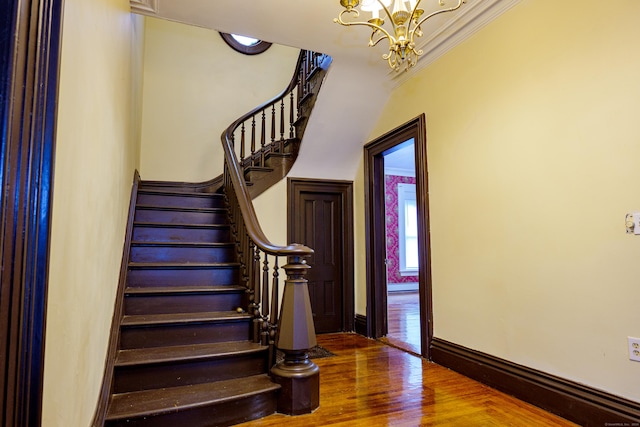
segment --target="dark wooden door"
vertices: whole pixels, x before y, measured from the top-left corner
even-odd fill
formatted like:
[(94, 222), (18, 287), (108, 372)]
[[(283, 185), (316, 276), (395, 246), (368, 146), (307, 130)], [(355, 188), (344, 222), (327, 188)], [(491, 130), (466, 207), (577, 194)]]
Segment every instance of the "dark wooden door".
[(311, 268), (307, 274), (308, 285), (316, 333), (338, 332), (352, 329), (353, 321), (353, 280), (352, 217), (351, 183), (328, 181), (290, 180), (289, 241), (304, 244), (314, 249), (314, 254), (307, 261)]

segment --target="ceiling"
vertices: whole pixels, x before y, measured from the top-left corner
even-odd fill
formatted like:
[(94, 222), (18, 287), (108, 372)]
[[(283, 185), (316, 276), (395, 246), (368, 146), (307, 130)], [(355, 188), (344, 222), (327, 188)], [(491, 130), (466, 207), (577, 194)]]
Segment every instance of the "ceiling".
[(383, 153), (385, 174), (390, 175), (415, 176), (415, 150), (413, 138), (409, 139), (411, 140), (406, 141), (388, 152)]
[[(398, 73), (389, 69), (381, 57), (388, 49), (388, 45), (383, 42), (372, 48), (367, 47), (370, 31), (364, 27), (345, 27), (333, 22), (343, 8), (338, 0), (251, 0), (250, 7), (236, 0), (130, 0), (132, 9), (137, 12), (225, 32), (244, 35), (288, 46), (330, 54), (336, 61), (347, 61), (376, 75), (385, 74), (383, 81), (403, 81), (510, 8), (520, 0), (467, 0), (458, 11), (435, 16), (423, 25), (424, 36), (417, 40), (417, 48), (425, 51), (416, 68), (406, 72)], [(421, 7), (427, 12), (437, 9), (437, 0), (422, 0)], [(446, 0), (445, 6), (453, 6), (457, 0)]]
[[(479, 29), (519, 2), (521, 0), (468, 0), (458, 11), (438, 15), (421, 26), (425, 34), (416, 46), (425, 52), (415, 67), (405, 72), (393, 72), (381, 57), (389, 47), (382, 42), (373, 48), (367, 47), (370, 32), (364, 27), (345, 27), (333, 22), (342, 9), (339, 0), (252, 0), (249, 4), (235, 0), (130, 0), (134, 12), (212, 29), (217, 31), (244, 35), (283, 45), (325, 53), (332, 56), (333, 62), (307, 128), (305, 139), (320, 139), (317, 145), (311, 141), (302, 145), (302, 150), (291, 174), (296, 177), (296, 170), (304, 170), (304, 176), (319, 178), (353, 179), (362, 154), (362, 146), (371, 137), (370, 133), (390, 94), (395, 88)], [(422, 0), (421, 7), (428, 11), (438, 0)], [(333, 155), (332, 144), (344, 154), (338, 159)], [(445, 0), (452, 5), (455, 0)]]

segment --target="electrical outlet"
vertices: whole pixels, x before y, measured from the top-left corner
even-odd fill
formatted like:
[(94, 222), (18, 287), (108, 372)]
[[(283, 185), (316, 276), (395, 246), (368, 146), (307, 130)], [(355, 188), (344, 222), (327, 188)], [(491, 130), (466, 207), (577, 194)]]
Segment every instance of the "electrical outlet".
[(630, 360), (640, 362), (640, 338), (638, 338), (628, 337), (629, 356)]

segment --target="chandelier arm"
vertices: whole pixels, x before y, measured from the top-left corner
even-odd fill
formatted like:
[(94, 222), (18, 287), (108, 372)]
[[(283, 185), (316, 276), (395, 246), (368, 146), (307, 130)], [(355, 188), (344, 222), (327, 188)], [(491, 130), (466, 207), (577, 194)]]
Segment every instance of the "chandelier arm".
[(398, 68), (397, 57), (397, 53), (393, 51), (391, 51), (387, 54), (385, 54), (381, 57), (387, 61), (390, 67), (391, 68), (397, 71), (399, 67)]
[(370, 37), (369, 47), (373, 47), (375, 46), (381, 41), (385, 39), (388, 39), (388, 36), (380, 36), (374, 43), (373, 38), (374, 34), (375, 36), (375, 31)]
[(457, 5), (450, 8), (437, 10), (426, 16), (421, 19), (418, 23), (414, 25), (414, 29), (412, 31), (411, 29), (411, 34), (412, 38), (416, 28), (419, 28), (424, 22), (432, 17), (442, 13), (451, 12), (456, 10), (460, 8), (465, 1), (466, 0), (458, 0), (458, 4)]
[[(420, 4), (422, 0), (417, 0), (416, 5), (413, 7), (411, 15), (408, 22), (409, 22), (413, 21), (415, 14), (415, 13), (419, 8)], [(414, 27), (417, 28), (418, 28), (418, 26)]]
[(350, 26), (354, 25), (365, 26), (380, 31), (386, 35), (390, 42), (390, 44), (395, 44), (395, 39), (387, 30), (380, 26), (373, 24), (369, 22), (359, 21), (349, 22), (342, 20), (342, 15), (345, 13), (354, 13), (357, 18), (359, 14), (356, 9), (348, 10), (344, 9), (338, 16), (338, 18), (334, 18), (334, 22), (336, 22), (344, 26)]
[(390, 21), (393, 29), (394, 29), (394, 33), (395, 31), (396, 25), (393, 19), (392, 14), (382, 1), (383, 0), (377, 0), (380, 5), (381, 5)]

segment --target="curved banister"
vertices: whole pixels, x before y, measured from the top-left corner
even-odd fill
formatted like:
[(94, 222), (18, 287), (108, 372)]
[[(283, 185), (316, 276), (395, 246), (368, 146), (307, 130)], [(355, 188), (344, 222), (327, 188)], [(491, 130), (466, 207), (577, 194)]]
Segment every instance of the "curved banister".
[[(299, 395), (319, 396), (318, 367), (308, 359), (307, 350), (316, 345), (315, 333), (305, 274), (308, 268), (305, 259), (313, 254), (313, 249), (300, 244), (275, 245), (266, 237), (259, 223), (245, 178), (246, 169), (265, 169), (268, 158), (273, 155), (291, 156), (285, 150), (288, 144), (301, 139), (304, 126), (301, 122), (301, 104), (312, 98), (311, 87), (317, 90), (320, 84), (310, 84), (315, 71), (321, 68), (320, 63), (329, 64), (325, 55), (301, 50), (294, 75), (287, 87), (277, 96), (247, 113), (235, 121), (222, 133), (221, 138), (225, 157), (222, 187), (229, 212), (231, 231), (240, 265), (240, 275), (247, 287), (248, 303), (247, 309), (253, 317), (253, 341), (269, 347), (269, 365), (274, 380), (282, 385), (282, 400), (278, 400), (278, 411), (291, 414), (310, 412), (318, 406), (318, 400), (286, 401)], [(281, 267), (286, 274), (282, 303), (278, 303)], [(276, 348), (284, 353), (284, 360), (275, 366)], [(235, 134), (240, 133), (240, 159), (238, 157)], [(285, 258), (286, 262), (279, 266), (279, 258)], [(250, 134), (248, 143), (245, 138), (247, 128)], [(294, 93), (297, 89), (297, 100), (294, 106)], [(304, 411), (300, 412), (299, 404), (304, 405)], [(267, 133), (271, 141), (267, 145)], [(245, 157), (245, 152), (250, 152), (249, 157)], [(279, 317), (278, 310), (281, 305), (281, 313)], [(275, 140), (278, 133), (281, 139)], [(300, 393), (306, 387), (306, 392)]]
[(223, 147), (227, 141), (229, 144), (233, 134), (240, 124), (244, 122), (249, 118), (253, 117), (254, 115), (279, 102), (292, 92), (298, 84), (299, 71), (301, 67), (307, 51), (300, 51), (295, 70), (296, 70), (289, 84), (281, 93), (270, 100), (264, 103), (242, 116), (234, 122), (223, 132), (222, 137)]
[[(304, 259), (313, 254), (313, 249), (303, 245), (294, 243), (286, 246), (275, 245), (266, 237), (258, 220), (245, 178), (245, 172), (254, 168), (265, 169), (268, 157), (275, 154), (289, 156), (285, 151), (287, 144), (300, 140), (305, 127), (302, 122), (301, 105), (313, 97), (321, 85), (310, 82), (316, 72), (331, 61), (328, 56), (312, 52), (300, 51), (295, 73), (288, 85), (279, 95), (252, 110), (232, 123), (221, 135), (224, 152), (224, 171), (222, 177), (222, 187), (229, 212), (231, 229), (241, 267), (240, 274), (247, 287), (248, 300), (247, 311), (253, 315), (253, 341), (269, 347), (269, 365), (273, 379), (283, 387), (278, 402), (278, 411), (291, 415), (310, 412), (319, 406), (318, 399), (299, 399), (298, 395), (319, 396), (319, 371), (317, 366), (308, 359), (307, 350), (316, 345), (316, 339), (307, 283), (304, 277), (309, 267)], [(279, 300), (280, 268), (287, 274), (283, 293), (281, 311)], [(284, 353), (284, 360), (276, 365), (276, 348)], [(239, 129), (240, 159), (236, 151), (236, 133)], [(245, 138), (247, 128), (251, 134), (248, 148)], [(287, 261), (280, 267), (278, 263), (281, 257)], [(314, 107), (312, 102), (306, 105), (307, 109)], [(251, 153), (249, 157), (244, 157), (247, 150)], [(293, 105), (297, 91), (297, 103)], [(267, 133), (271, 141), (267, 145)], [(267, 111), (271, 117), (267, 121)], [(275, 140), (278, 133), (281, 139)]]
[[(242, 164), (236, 156), (234, 144), (234, 133), (241, 124), (281, 102), (288, 96), (292, 96), (292, 92), (301, 85), (301, 72), (305, 61), (315, 54), (315, 58), (324, 57), (324, 55), (302, 50), (298, 58), (294, 74), (287, 87), (278, 95), (245, 114), (235, 121), (225, 130), (221, 136), (222, 143), (225, 155), (225, 164), (228, 169), (233, 188), (238, 196), (239, 207), (250, 237), (261, 250), (272, 255), (295, 256), (308, 256), (314, 253), (312, 249), (300, 244), (293, 244), (286, 246), (275, 245), (267, 239), (258, 221), (244, 177)], [(298, 98), (305, 96), (299, 93)]]
[[(223, 146), (225, 153), (225, 165), (229, 171), (229, 178), (231, 179), (233, 187), (238, 197), (238, 202), (241, 213), (247, 228), (247, 232), (255, 244), (263, 251), (272, 255), (295, 256), (307, 256), (313, 253), (312, 249), (300, 244), (293, 244), (286, 246), (282, 246), (276, 245), (270, 242), (265, 235), (258, 221), (248, 188), (244, 179), (232, 145), (228, 139), (223, 141)], [(228, 134), (224, 133), (223, 137)]]

